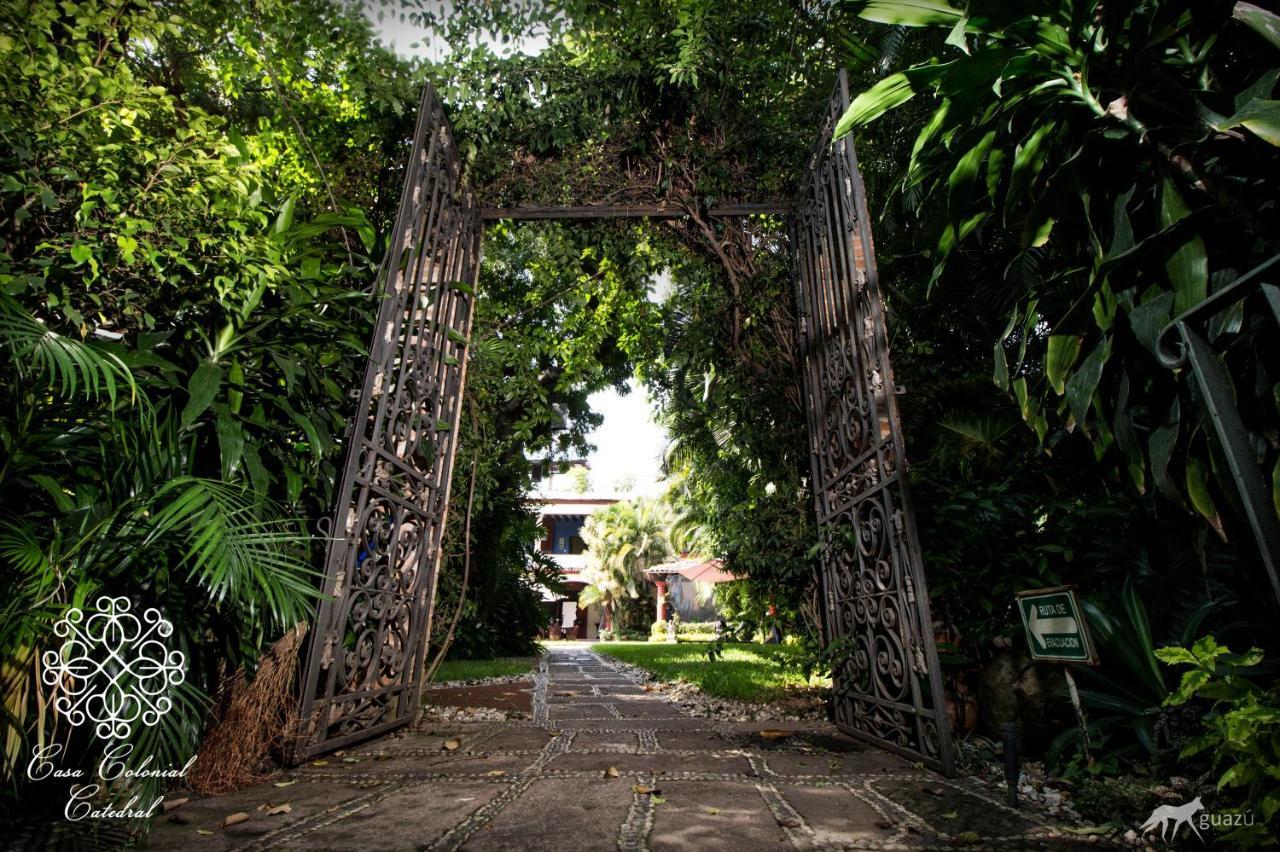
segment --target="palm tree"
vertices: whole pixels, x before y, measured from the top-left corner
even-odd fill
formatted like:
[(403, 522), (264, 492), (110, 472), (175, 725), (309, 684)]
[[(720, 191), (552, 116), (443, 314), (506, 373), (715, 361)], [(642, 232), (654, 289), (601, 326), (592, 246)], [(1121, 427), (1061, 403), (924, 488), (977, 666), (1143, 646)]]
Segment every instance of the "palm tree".
[(639, 598), (645, 582), (645, 570), (674, 554), (670, 539), (671, 512), (666, 504), (652, 499), (643, 498), (633, 501), (621, 502), (595, 512), (587, 519), (581, 534), (588, 547), (588, 562), (582, 574), (589, 584), (578, 597), (581, 605), (600, 603), (603, 611), (603, 625), (612, 626), (615, 613), (623, 620), (621, 606), (625, 600)]
[(55, 711), (35, 661), (56, 642), (52, 624), (71, 607), (91, 603), (100, 593), (123, 594), (140, 602), (159, 604), (177, 629), (168, 642), (186, 655), (188, 678), (169, 695), (175, 708), (156, 725), (135, 727), (131, 740), (136, 754), (150, 754), (166, 765), (183, 763), (197, 744), (208, 698), (220, 683), (220, 665), (252, 661), (263, 644), (310, 615), (316, 593), (308, 549), (312, 538), (272, 500), (243, 484), (200, 475), (191, 439), (161, 381), (127, 365), (110, 347), (62, 335), (47, 327), (11, 297), (0, 295), (0, 414), (6, 425), (6, 457), (0, 465), (0, 492), (7, 496), (0, 514), (0, 573), (11, 581), (0, 608), (0, 779), (19, 776), (21, 757), (32, 748), (72, 736)]

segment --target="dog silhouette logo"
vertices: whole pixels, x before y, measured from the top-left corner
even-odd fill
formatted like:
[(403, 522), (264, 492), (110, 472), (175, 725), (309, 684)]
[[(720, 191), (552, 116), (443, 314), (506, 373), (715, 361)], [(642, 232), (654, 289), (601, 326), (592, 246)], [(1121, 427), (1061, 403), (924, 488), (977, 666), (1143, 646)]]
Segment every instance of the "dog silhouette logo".
[[(1203, 839), (1193, 821), (1194, 815), (1204, 809), (1200, 796), (1198, 796), (1191, 801), (1180, 806), (1163, 805), (1155, 808), (1150, 816), (1140, 828), (1140, 833), (1144, 835), (1159, 829), (1162, 840), (1176, 839), (1180, 827), (1185, 823), (1203, 843)], [(1172, 837), (1166, 837), (1166, 833), (1172, 823), (1173, 828)]]

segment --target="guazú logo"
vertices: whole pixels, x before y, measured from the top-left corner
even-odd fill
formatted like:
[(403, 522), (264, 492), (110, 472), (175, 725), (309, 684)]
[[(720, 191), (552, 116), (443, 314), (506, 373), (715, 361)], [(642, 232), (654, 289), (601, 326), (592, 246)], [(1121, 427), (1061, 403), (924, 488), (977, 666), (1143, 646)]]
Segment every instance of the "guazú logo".
[[(1164, 805), (1155, 808), (1150, 816), (1140, 828), (1140, 833), (1144, 835), (1159, 828), (1162, 840), (1176, 839), (1180, 827), (1185, 823), (1203, 843), (1203, 838), (1193, 822), (1194, 815), (1205, 809), (1200, 796), (1181, 806)], [(1166, 837), (1166, 833), (1171, 823), (1173, 828), (1172, 838)]]

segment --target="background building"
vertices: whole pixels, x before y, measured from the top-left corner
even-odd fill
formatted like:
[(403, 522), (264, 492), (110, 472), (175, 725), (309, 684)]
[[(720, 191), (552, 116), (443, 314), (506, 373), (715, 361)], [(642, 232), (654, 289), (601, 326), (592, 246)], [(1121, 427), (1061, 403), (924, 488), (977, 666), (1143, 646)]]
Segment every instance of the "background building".
[(544, 605), (550, 613), (552, 626), (551, 637), (597, 640), (601, 617), (601, 606), (579, 607), (578, 596), (587, 585), (580, 577), (587, 560), (586, 547), (581, 536), (582, 527), (591, 512), (625, 499), (624, 495), (599, 493), (591, 491), (590, 469), (584, 459), (534, 461), (534, 491), (531, 497), (538, 504), (543, 535), (538, 548), (559, 564), (566, 589), (563, 595), (544, 590)]

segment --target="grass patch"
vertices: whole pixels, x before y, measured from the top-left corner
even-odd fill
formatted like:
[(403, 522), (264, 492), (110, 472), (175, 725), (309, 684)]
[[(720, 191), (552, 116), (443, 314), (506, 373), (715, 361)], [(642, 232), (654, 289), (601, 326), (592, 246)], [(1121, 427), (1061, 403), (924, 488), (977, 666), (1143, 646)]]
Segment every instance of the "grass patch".
[(677, 644), (638, 642), (610, 642), (592, 645), (592, 650), (645, 669), (662, 681), (684, 680), (695, 684), (707, 695), (753, 702), (777, 700), (792, 690), (826, 685), (818, 679), (807, 680), (799, 670), (783, 665), (797, 654), (797, 649), (781, 645), (725, 644), (722, 657), (713, 663), (706, 658), (706, 642), (681, 642)]
[(513, 676), (531, 672), (536, 666), (537, 662), (536, 658), (499, 658), (486, 660), (447, 660), (442, 663), (432, 682), (442, 682)]

